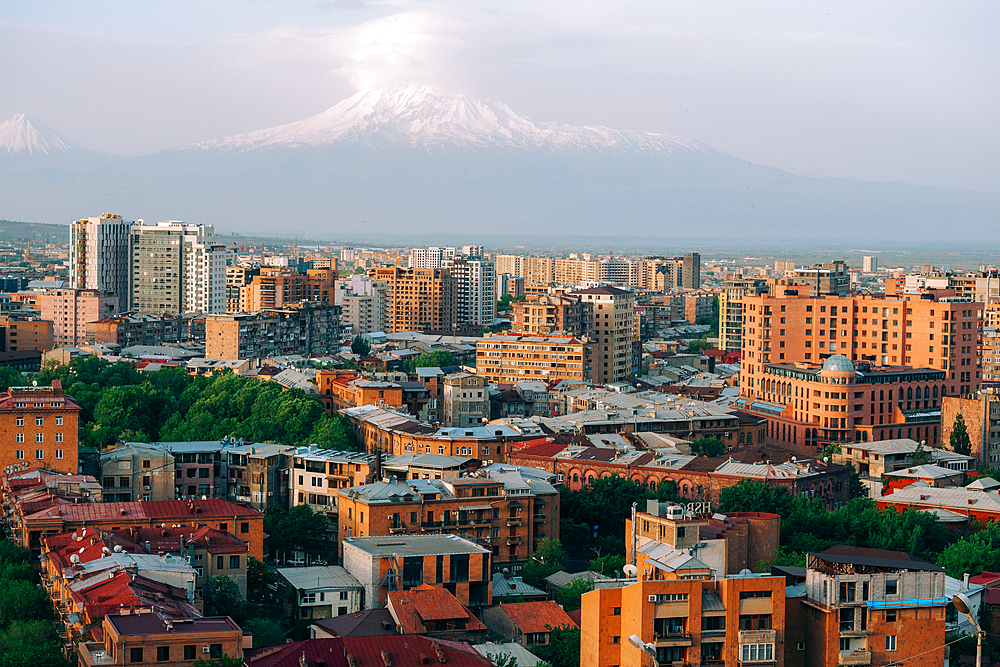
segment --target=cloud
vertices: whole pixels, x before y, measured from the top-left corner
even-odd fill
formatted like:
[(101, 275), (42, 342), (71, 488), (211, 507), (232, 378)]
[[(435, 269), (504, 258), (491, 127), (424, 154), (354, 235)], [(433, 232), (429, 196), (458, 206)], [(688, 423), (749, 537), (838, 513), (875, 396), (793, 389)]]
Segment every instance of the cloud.
[(313, 8), (320, 11), (329, 12), (336, 10), (356, 10), (367, 9), (368, 5), (364, 2), (360, 0), (336, 0), (332, 1), (322, 2), (313, 5)]

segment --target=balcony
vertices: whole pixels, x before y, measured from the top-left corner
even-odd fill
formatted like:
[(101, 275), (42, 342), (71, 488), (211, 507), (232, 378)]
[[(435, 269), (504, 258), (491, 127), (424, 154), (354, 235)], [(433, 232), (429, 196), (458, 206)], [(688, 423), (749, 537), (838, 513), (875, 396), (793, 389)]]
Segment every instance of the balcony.
[(840, 637), (861, 637), (866, 636), (870, 633), (859, 625), (852, 622), (842, 622), (840, 625)]
[(692, 645), (692, 638), (690, 633), (680, 632), (676, 633), (668, 632), (654, 634), (654, 644), (659, 647), (688, 647)]
[(420, 526), (424, 529), (438, 529), (443, 527), (443, 521), (422, 521)]
[(406, 526), (403, 524), (395, 526), (390, 526), (389, 529), (390, 534), (397, 534), (406, 532)]
[(508, 536), (506, 539), (506, 543), (509, 545), (517, 545), (522, 544), (523, 540), (521, 536)]
[(750, 644), (773, 643), (776, 641), (776, 631), (772, 629), (765, 630), (739, 630), (739, 644)]
[(533, 517), (533, 521), (536, 522), (542, 522), (546, 521), (546, 515), (544, 514), (534, 514)]
[(506, 526), (518, 526), (522, 525), (522, 521), (520, 517), (508, 517), (506, 520)]
[(840, 651), (838, 657), (838, 665), (871, 665), (872, 659), (871, 651), (857, 650), (855, 651)]

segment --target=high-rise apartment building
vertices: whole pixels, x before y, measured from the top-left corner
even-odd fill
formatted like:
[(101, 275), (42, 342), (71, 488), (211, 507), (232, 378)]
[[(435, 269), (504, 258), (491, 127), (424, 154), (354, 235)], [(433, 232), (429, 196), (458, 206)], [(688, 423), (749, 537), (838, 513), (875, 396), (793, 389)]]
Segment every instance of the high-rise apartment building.
[(508, 294), (515, 298), (521, 296), (525, 296), (525, 282), (524, 278), (507, 274), (498, 274), (496, 278), (496, 283), (495, 294), (498, 299)]
[(474, 327), (491, 325), (496, 315), (495, 270), (494, 260), (478, 257), (459, 257), (442, 261), (441, 266), (447, 269), (455, 281), (456, 307), (457, 322), (461, 326)]
[(579, 337), (590, 336), (593, 323), (593, 304), (582, 299), (579, 295), (563, 294), (536, 295), (527, 300), (512, 303), (512, 330), (519, 333), (548, 334), (563, 332)]
[(226, 270), (229, 251), (225, 244), (214, 240), (214, 226), (173, 221), (148, 224), (139, 221), (131, 227), (131, 251), (130, 278), (132, 294), (131, 310), (143, 312), (161, 312), (180, 313), (191, 312), (224, 313), (227, 305), (226, 290)]
[(684, 255), (682, 259), (682, 287), (686, 289), (700, 289), (700, 253), (689, 252)]
[(212, 359), (261, 359), (277, 356), (300, 355), (306, 357), (326, 355), (339, 350), (340, 338), (339, 307), (315, 302), (302, 302), (297, 304), (290, 304), (281, 309), (270, 309), (255, 313), (227, 314), (210, 314), (205, 317), (205, 357)]
[(765, 280), (730, 279), (725, 281), (723, 288), (719, 295), (719, 328), (720, 348), (728, 352), (742, 352), (743, 307), (743, 299), (745, 295), (767, 292), (767, 285)]
[(850, 293), (850, 275), (846, 263), (842, 261), (837, 261), (832, 263), (818, 264), (811, 267), (796, 268), (787, 273), (789, 284), (801, 287), (808, 287), (812, 296), (830, 295), (845, 296)]
[(451, 260), (460, 255), (456, 248), (452, 247), (432, 247), (425, 248), (415, 248), (411, 251), (409, 264), (409, 268), (422, 269), (434, 269), (441, 268), (444, 262)]
[(447, 269), (408, 269), (395, 266), (381, 266), (370, 269), (369, 278), (386, 284), (385, 313), (385, 332), (390, 333), (405, 331), (454, 331), (457, 323), (456, 281)]
[(622, 381), (632, 373), (633, 339), (635, 331), (635, 297), (632, 291), (615, 287), (604, 286), (578, 290), (570, 294), (580, 296), (582, 301), (591, 304), (593, 315), (593, 355), (591, 369), (591, 381), (600, 384)]
[(877, 256), (864, 256), (862, 269), (864, 273), (874, 273), (878, 271), (878, 260)]
[(249, 295), (245, 288), (251, 283), (255, 276), (260, 275), (260, 269), (243, 266), (228, 266), (226, 272), (226, 312), (233, 313), (248, 312), (247, 299)]
[(130, 261), (130, 228), (132, 223), (123, 220), (120, 215), (106, 214), (72, 222), (70, 228), (70, 255), (69, 266), (70, 288), (100, 290), (117, 296), (119, 308), (126, 309), (130, 299), (129, 265)]
[(513, 384), (523, 380), (553, 381), (563, 379), (587, 381), (589, 377), (587, 366), (588, 345), (571, 336), (513, 335), (491, 335), (477, 342), (476, 373), (497, 384)]
[(260, 269), (260, 273), (254, 277), (243, 289), (244, 295), (241, 300), (245, 308), (244, 312), (256, 312), (266, 309), (281, 308), (288, 304), (297, 303), (301, 301), (312, 301), (335, 306), (335, 288), (337, 273), (331, 269), (308, 269), (303, 273), (294, 268), (270, 267)]

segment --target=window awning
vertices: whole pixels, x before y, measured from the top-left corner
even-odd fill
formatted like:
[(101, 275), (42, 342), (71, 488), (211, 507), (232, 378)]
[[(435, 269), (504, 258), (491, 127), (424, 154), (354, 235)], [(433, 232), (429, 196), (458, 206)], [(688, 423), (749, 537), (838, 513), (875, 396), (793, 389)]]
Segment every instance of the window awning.
[(459, 509), (465, 511), (491, 510), (493, 508), (489, 505), (481, 505), (479, 506), (460, 506)]

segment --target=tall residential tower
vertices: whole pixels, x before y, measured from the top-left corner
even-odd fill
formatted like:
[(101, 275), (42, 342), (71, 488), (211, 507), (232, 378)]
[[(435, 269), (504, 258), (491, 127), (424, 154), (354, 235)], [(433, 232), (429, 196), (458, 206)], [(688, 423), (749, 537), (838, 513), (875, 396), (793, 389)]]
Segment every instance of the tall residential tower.
[(129, 246), (131, 222), (125, 221), (120, 215), (106, 214), (92, 217), (70, 223), (70, 287), (74, 289), (85, 289), (100, 290), (118, 296), (119, 310), (126, 310), (130, 301), (130, 288), (129, 269), (130, 259)]

